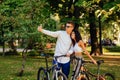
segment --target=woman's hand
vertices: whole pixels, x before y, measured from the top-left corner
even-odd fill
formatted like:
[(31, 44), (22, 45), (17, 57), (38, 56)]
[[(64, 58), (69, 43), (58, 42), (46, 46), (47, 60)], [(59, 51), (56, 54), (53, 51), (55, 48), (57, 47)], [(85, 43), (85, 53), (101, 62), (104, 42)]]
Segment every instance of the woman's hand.
[(93, 63), (97, 65), (97, 63), (94, 59), (93, 62)]

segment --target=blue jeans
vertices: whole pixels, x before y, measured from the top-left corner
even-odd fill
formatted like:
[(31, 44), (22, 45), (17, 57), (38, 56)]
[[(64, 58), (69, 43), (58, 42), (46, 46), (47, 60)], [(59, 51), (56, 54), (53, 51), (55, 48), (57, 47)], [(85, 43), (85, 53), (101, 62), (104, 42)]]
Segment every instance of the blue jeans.
[[(67, 63), (58, 63), (58, 65), (61, 69), (62, 67), (62, 72), (66, 75), (67, 79), (70, 71), (70, 61)], [(53, 64), (57, 63), (55, 62), (57, 61), (53, 60)]]

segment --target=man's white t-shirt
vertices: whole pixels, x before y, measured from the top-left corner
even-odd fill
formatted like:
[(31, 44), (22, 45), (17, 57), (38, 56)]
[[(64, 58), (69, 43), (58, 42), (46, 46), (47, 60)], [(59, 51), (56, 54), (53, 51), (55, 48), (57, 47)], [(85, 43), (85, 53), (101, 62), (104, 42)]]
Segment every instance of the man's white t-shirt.
[[(55, 52), (54, 56), (56, 56), (65, 55), (69, 53), (70, 54), (73, 52), (71, 48), (71, 51), (70, 48), (72, 43), (69, 33), (68, 35), (66, 31), (56, 31), (54, 32), (46, 30), (43, 29), (42, 32), (43, 33), (52, 37), (53, 37), (57, 38), (56, 47), (55, 48)], [(58, 57), (58, 62), (62, 63), (66, 63), (70, 61), (70, 57), (60, 57), (59, 59)]]

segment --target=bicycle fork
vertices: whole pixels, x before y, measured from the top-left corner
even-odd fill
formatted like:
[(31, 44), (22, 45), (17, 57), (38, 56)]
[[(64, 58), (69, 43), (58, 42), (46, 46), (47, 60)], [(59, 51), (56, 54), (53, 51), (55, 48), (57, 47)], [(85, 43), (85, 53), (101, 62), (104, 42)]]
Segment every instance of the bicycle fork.
[[(55, 70), (53, 73), (52, 79), (55, 80), (59, 80), (58, 77), (59, 76), (61, 76), (59, 74), (60, 70)], [(63, 80), (63, 76), (62, 79)]]
[(98, 65), (97, 77), (97, 80), (101, 79), (100, 78), (100, 65)]

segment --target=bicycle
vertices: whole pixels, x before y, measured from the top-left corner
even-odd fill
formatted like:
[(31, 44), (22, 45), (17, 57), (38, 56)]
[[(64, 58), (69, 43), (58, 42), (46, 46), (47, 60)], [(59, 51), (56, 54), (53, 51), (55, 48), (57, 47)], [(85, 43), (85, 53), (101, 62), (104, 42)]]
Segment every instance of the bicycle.
[[(86, 61), (81, 58), (74, 57), (75, 60), (80, 61), (80, 65), (78, 73), (76, 74), (75, 75), (77, 69), (78, 70), (77, 68), (76, 70), (77, 66), (75, 69), (75, 71), (73, 71), (73, 76), (72, 74), (71, 80), (111, 80), (115, 80), (115, 77), (110, 73), (108, 73), (100, 74), (100, 66), (103, 62), (104, 64), (104, 60), (98, 60), (97, 63), (97, 73), (90, 72), (89, 69), (88, 71), (84, 65), (87, 63), (94, 63), (90, 61)], [(78, 62), (77, 65), (79, 64)], [(81, 71), (81, 69), (82, 69), (82, 70)], [(78, 78), (79, 78), (80, 79), (78, 79)]]
[[(67, 80), (67, 78), (64, 73), (62, 73), (60, 68), (58, 67), (58, 63), (57, 63), (50, 67), (48, 67), (48, 63), (47, 56), (46, 54), (42, 53), (42, 57), (43, 55), (45, 57), (46, 67), (47, 68), (41, 67), (39, 69), (37, 75), (37, 80)], [(60, 56), (56, 56), (55, 59), (57, 60), (58, 57), (63, 57), (64, 55)]]

